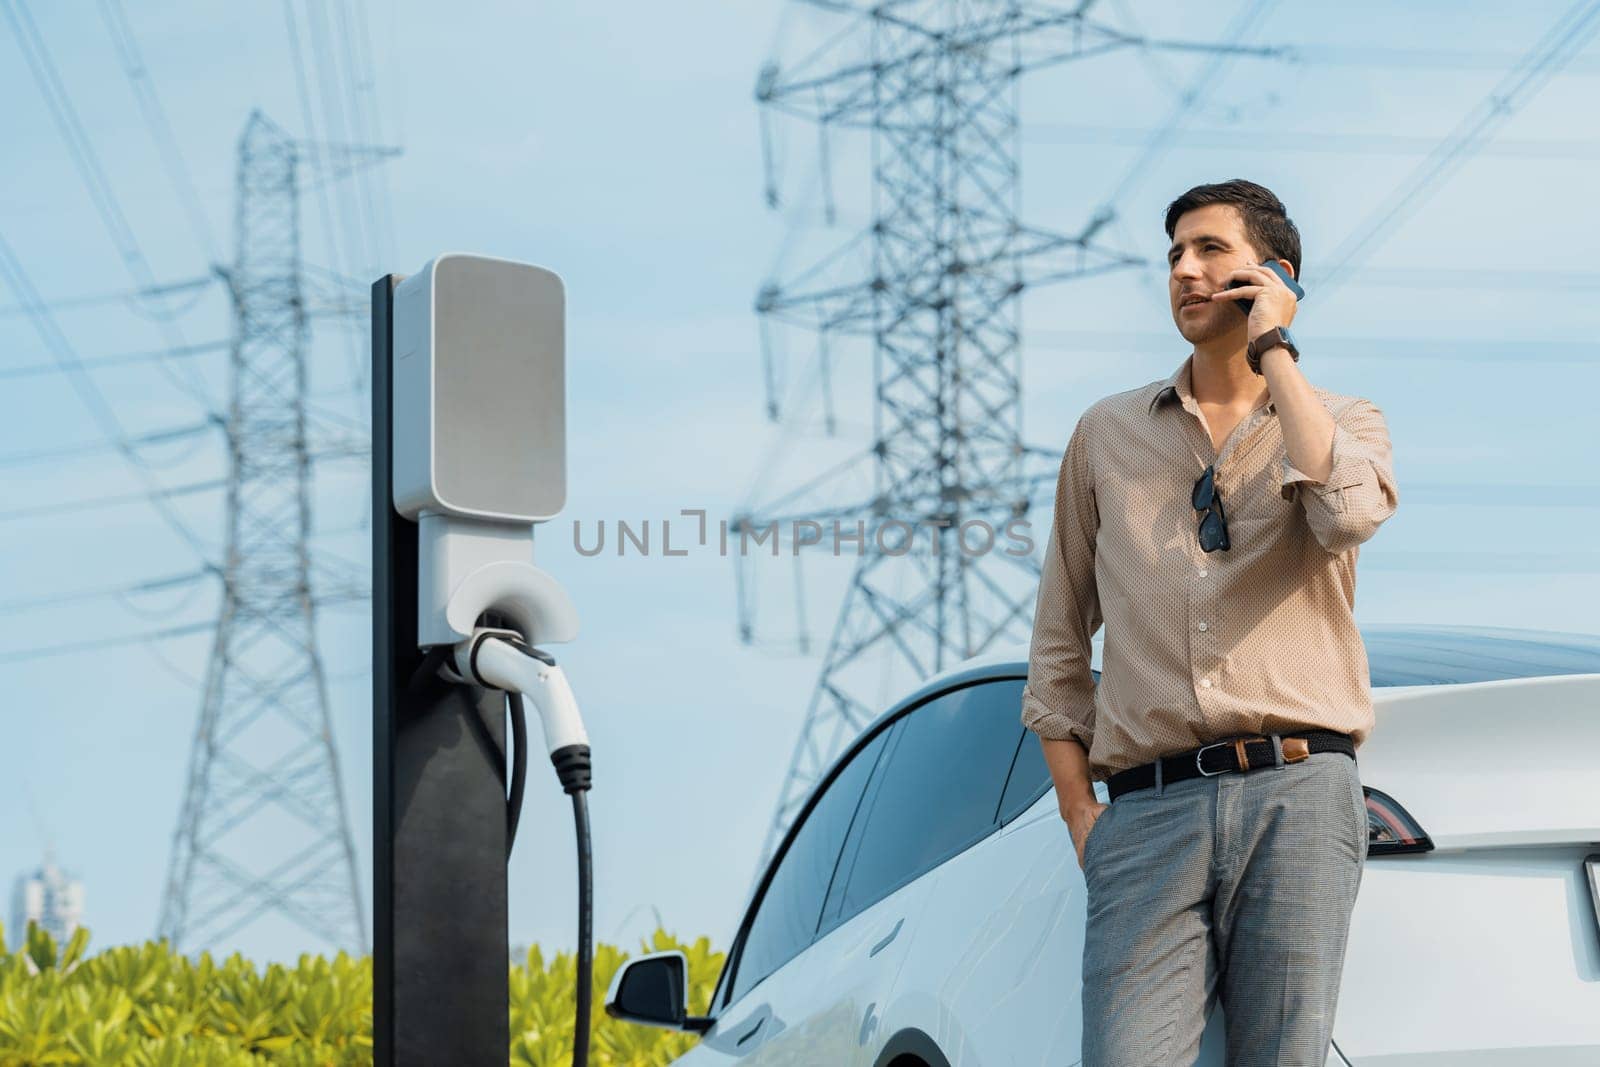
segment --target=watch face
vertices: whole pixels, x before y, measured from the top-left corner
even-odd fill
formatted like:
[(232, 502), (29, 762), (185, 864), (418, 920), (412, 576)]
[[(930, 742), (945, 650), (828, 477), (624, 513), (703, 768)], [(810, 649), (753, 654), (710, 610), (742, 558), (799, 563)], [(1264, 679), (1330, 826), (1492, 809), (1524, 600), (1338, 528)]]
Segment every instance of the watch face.
[(1280, 331), (1282, 340), (1290, 349), (1297, 352), (1298, 348), (1297, 344), (1293, 336), (1287, 327), (1280, 327)]

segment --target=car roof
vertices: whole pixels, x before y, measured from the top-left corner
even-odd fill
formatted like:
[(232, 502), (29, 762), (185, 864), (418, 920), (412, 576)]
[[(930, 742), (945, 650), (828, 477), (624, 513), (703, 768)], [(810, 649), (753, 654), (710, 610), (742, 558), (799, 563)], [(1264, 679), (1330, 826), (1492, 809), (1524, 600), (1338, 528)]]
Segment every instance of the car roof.
[[(1497, 680), (1579, 674), (1600, 674), (1600, 635), (1524, 628), (1422, 624), (1371, 624), (1358, 627), (1367, 651), (1372, 687), (1461, 684)], [(937, 690), (988, 678), (1026, 676), (1029, 648), (1025, 642), (1007, 644), (963, 661), (925, 681), (881, 717), (886, 719), (907, 705), (919, 702)], [(1092, 640), (1091, 669), (1099, 676), (1104, 629)]]

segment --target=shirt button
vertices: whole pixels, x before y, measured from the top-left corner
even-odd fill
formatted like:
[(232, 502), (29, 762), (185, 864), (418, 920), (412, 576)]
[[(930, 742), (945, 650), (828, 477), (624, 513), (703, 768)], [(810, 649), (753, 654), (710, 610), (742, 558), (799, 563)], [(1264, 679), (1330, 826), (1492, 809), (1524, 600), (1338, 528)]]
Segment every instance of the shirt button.
[(1198, 576), (1203, 578), (1207, 576), (1208, 572), (1206, 569), (1202, 568), (1198, 571)]
[(1208, 624), (1202, 621), (1198, 625), (1198, 629), (1201, 631), (1206, 631), (1208, 628)]
[(1203, 688), (1210, 688), (1212, 684), (1211, 679), (1207, 678), (1201, 679), (1201, 684)]

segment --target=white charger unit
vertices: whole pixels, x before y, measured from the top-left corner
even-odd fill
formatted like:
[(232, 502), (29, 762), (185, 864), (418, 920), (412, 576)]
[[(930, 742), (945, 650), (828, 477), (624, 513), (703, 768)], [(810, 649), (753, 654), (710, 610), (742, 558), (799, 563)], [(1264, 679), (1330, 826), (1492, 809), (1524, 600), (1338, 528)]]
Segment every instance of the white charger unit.
[(486, 256), (452, 253), (439, 255), (396, 287), (393, 299), (393, 505), (400, 514), (419, 523), (419, 645), (451, 644), (470, 636), (482, 612), (495, 609), (511, 617), (529, 642), (570, 641), (576, 634), (576, 613), (555, 579), (533, 566), (533, 525), (558, 515), (566, 500), (565, 339), (564, 283), (556, 273), (540, 267)]
[(438, 256), (398, 286), (394, 295), (394, 506), (411, 520), (426, 511), (531, 524), (554, 517), (565, 504), (566, 484), (564, 286), (559, 276), (543, 268), (501, 259), (452, 253)]

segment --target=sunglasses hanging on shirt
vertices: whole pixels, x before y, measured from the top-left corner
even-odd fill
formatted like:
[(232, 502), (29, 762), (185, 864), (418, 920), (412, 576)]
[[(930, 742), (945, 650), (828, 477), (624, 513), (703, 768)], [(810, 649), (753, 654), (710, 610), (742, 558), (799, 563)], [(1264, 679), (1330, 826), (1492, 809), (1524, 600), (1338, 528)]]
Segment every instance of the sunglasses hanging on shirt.
[(1195, 484), (1192, 493), (1192, 505), (1198, 511), (1203, 513), (1197, 530), (1200, 545), (1205, 552), (1230, 549), (1230, 545), (1225, 514), (1220, 496), (1215, 486), (1214, 465), (1207, 467)]

